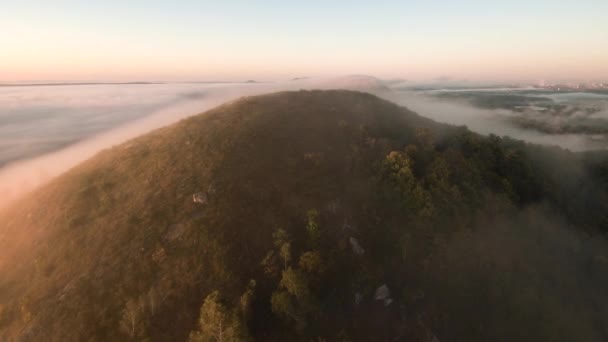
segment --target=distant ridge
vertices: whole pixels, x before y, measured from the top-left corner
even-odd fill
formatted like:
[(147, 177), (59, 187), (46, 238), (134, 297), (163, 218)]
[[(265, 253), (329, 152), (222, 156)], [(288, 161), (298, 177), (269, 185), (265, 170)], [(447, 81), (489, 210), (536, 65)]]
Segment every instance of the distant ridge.
[(79, 86), (84, 85), (143, 85), (162, 84), (166, 84), (166, 82), (63, 82), (55, 83), (49, 82), (51, 83), (4, 83), (0, 84), (0, 87), (24, 87), (47, 86), (66, 86), (75, 85)]
[(247, 84), (270, 83), (273, 82), (262, 81), (249, 80), (245, 81), (190, 81), (168, 82), (141, 82), (137, 81), (131, 82), (55, 82), (33, 83), (0, 83), (0, 87), (33, 87), (42, 86), (46, 87), (53, 86), (72, 86), (95, 85), (148, 85), (171, 84), (241, 84), (239, 83)]

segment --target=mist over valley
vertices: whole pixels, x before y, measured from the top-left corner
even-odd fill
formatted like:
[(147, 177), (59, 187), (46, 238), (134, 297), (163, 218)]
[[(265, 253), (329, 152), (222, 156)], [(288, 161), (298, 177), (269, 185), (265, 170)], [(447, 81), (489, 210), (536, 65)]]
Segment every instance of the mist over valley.
[(608, 341), (608, 23), (608, 1), (372, 1), (130, 1), (23, 0), (1, 2), (0, 24), (0, 342), (219, 342), (290, 341), (535, 342)]

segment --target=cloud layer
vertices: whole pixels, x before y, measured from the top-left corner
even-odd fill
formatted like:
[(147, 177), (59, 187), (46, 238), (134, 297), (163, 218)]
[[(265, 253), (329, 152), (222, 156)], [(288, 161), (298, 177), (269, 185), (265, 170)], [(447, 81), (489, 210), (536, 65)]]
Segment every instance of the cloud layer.
[(554, 135), (520, 128), (504, 119), (505, 112), (478, 108), (461, 102), (441, 101), (417, 92), (391, 89), (395, 82), (384, 82), (369, 76), (349, 76), (329, 79), (301, 79), (277, 83), (120, 85), (41, 87), (22, 87), (0, 88), (0, 184), (0, 207), (92, 156), (99, 151), (123, 142), (157, 128), (165, 126), (186, 117), (200, 113), (223, 103), (245, 96), (284, 90), (313, 89), (349, 89), (372, 92), (437, 121), (458, 125), (467, 125), (471, 130), (485, 134), (505, 135), (535, 143), (561, 146), (573, 150), (582, 150), (608, 147), (606, 141), (590, 141), (588, 137), (577, 134)]

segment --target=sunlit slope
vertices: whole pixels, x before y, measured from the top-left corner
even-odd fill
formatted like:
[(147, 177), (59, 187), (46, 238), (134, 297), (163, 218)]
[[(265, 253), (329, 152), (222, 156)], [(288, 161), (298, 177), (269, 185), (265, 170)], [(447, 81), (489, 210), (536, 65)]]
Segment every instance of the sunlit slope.
[[(300, 91), (245, 98), (156, 131), (103, 152), (36, 191), (0, 215), (0, 339), (44, 341), (111, 340), (182, 340), (204, 336), (207, 330), (199, 325), (202, 304), (218, 298), (236, 339), (281, 340), (342, 339), (355, 340), (407, 338), (421, 340), (488, 340), (567, 339), (600, 340), (606, 336), (606, 256), (603, 239), (595, 236), (606, 226), (605, 163), (598, 157), (545, 149), (495, 137), (485, 138), (461, 128), (440, 125), (369, 94), (344, 91)], [(204, 313), (212, 306), (203, 306), (203, 322), (214, 324)]]

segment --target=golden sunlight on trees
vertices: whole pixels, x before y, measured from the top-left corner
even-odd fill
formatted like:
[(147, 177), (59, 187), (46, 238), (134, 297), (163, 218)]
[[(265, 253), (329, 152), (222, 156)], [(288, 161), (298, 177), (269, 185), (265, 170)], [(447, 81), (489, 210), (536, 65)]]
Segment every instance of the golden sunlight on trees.
[(421, 185), (419, 181), (414, 174), (413, 169), (414, 163), (407, 153), (399, 151), (391, 151), (385, 158), (382, 164), (382, 175), (390, 187), (390, 193), (398, 200), (402, 201), (411, 212), (424, 217), (430, 216), (433, 212), (433, 208), (429, 194)]
[(141, 298), (137, 299), (130, 299), (127, 301), (123, 310), (121, 325), (122, 330), (127, 333), (127, 335), (133, 338), (141, 337), (143, 333), (143, 327), (144, 305), (143, 301)]
[(199, 325), (198, 330), (191, 332), (189, 339), (190, 342), (216, 342), (245, 341), (247, 338), (243, 329), (242, 322), (238, 314), (227, 307), (222, 301), (217, 290), (207, 296), (200, 310)]

